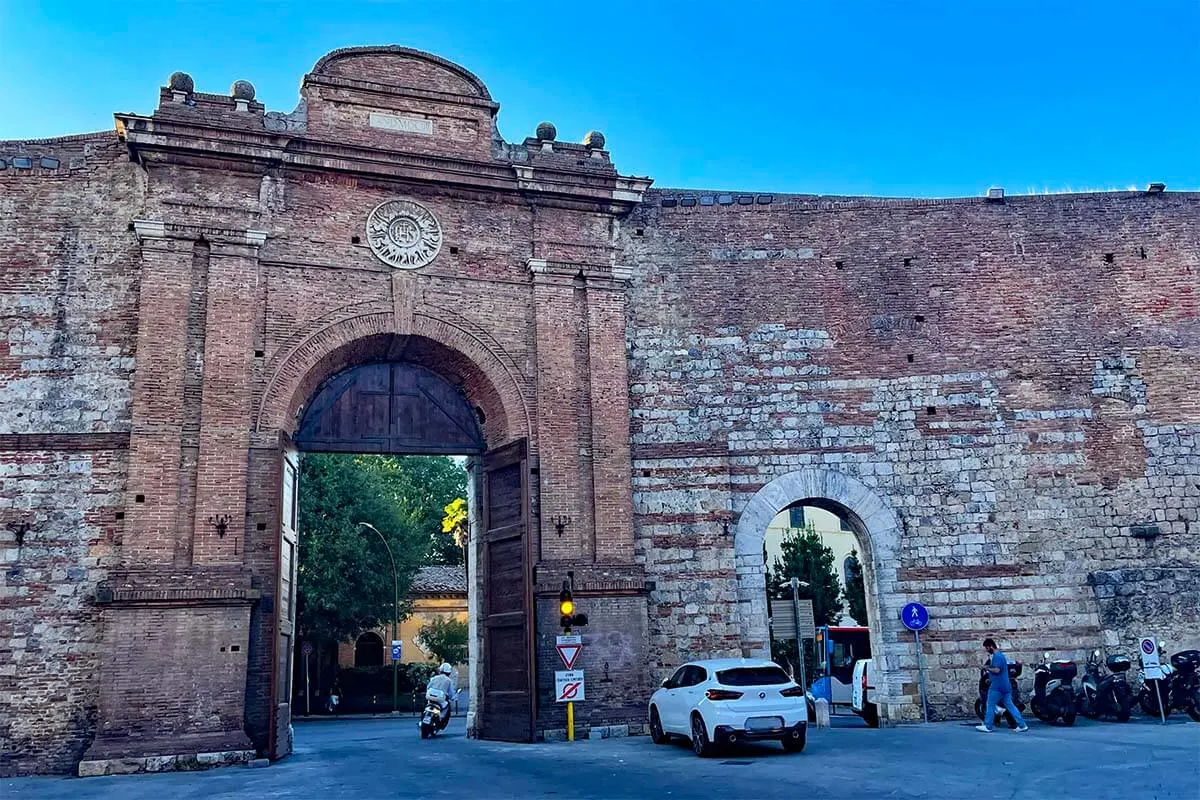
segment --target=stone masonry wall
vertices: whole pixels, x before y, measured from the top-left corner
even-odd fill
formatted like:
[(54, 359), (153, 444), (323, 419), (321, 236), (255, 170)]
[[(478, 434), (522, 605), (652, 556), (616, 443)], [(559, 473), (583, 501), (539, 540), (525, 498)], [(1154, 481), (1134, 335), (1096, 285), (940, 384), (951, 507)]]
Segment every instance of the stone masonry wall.
[[(1129, 649), (1129, 634), (1095, 598), (1135, 569), (1147, 627), (1172, 635), (1171, 648), (1200, 645), (1200, 631), (1172, 601), (1176, 584), (1150, 567), (1193, 568), (1199, 562), (1200, 466), (1195, 455), (1200, 346), (1196, 293), (1200, 266), (1200, 197), (1126, 194), (1017, 198), (1006, 201), (889, 201), (663, 192), (650, 198), (622, 228), (634, 280), (627, 333), (632, 401), (635, 512), (638, 555), (658, 589), (651, 595), (650, 644), (657, 675), (688, 657), (740, 654), (745, 644), (737, 627), (733, 521), (759, 489), (776, 477), (808, 467), (830, 468), (856, 478), (899, 514), (903, 528), (894, 576), (876, 576), (877, 607), (893, 610), (914, 599), (927, 604), (935, 621), (923, 637), (932, 704), (938, 715), (964, 712), (977, 675), (981, 638), (993, 634), (1016, 657), (1029, 662), (1047, 648), (1075, 657), (1096, 646)], [(874, 645), (889, 661), (903, 716), (916, 713), (915, 653), (891, 617)], [(1147, 541), (1130, 533), (1149, 524), (1162, 534)]]
[[(0, 569), (0, 775), (71, 770), (95, 732), (101, 628), (94, 597), (97, 585), (105, 578), (121, 538), (129, 425), (130, 379), (133, 365), (136, 282), (136, 239), (126, 228), (142, 201), (142, 177), (112, 133), (25, 142), (0, 142), (0, 255)], [(31, 168), (18, 168), (13, 157), (29, 157)]]

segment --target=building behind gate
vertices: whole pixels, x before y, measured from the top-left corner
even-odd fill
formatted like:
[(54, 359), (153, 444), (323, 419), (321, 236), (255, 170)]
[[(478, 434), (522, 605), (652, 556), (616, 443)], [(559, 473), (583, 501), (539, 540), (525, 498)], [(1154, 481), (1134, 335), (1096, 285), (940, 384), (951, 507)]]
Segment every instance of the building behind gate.
[(596, 734), (640, 733), (650, 688), (682, 659), (769, 652), (762, 537), (775, 514), (800, 501), (836, 512), (853, 527), (863, 559), (885, 719), (919, 717), (914, 645), (896, 616), (906, 601), (925, 602), (935, 620), (923, 638), (933, 715), (966, 712), (985, 634), (1026, 660), (1049, 648), (1073, 657), (1098, 646), (1129, 651), (1136, 636), (1150, 632), (1178, 647), (1200, 646), (1200, 391), (1200, 194), (1156, 191), (929, 201), (660, 189), (617, 170), (599, 132), (572, 145), (545, 124), (519, 144), (503, 141), (494, 125), (499, 107), (476, 75), (432, 55), (393, 46), (333, 51), (306, 75), (293, 113), (268, 112), (242, 80), (226, 96), (197, 91), (189, 75), (173, 74), (152, 115), (116, 114), (116, 131), (0, 145), (0, 561), (0, 774), (151, 769), (290, 752), (298, 459), (306, 451), (465, 454), (472, 464), (472, 734), (521, 741), (558, 736), (566, 723), (552, 696), (557, 593), (566, 580), (589, 618), (582, 661), (589, 687), (576, 717)]

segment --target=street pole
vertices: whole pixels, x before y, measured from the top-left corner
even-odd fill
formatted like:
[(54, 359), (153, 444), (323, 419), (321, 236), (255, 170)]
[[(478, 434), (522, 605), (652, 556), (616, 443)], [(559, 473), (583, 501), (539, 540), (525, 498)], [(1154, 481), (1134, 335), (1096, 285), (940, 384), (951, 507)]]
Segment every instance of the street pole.
[[(368, 522), (359, 522), (358, 525), (369, 529), (377, 534), (384, 545), (388, 555), (393, 575), (394, 588), (392, 626), (392, 641), (398, 641), (398, 576), (393, 555), (386, 539), (380, 531)], [(394, 715), (398, 714), (398, 660), (392, 657), (393, 667), (393, 707), (392, 711)]]
[(803, 638), (799, 623), (799, 596), (798, 592), (800, 584), (810, 585), (793, 576), (790, 581), (792, 592), (792, 601), (798, 653), (798, 657), (801, 680), (800, 685), (807, 699), (807, 690), (805, 661), (803, 643)]
[(921, 642), (920, 637), (920, 630), (914, 630), (920, 683), (920, 688), (923, 712), (923, 718), (925, 723), (929, 722), (928, 716), (927, 699), (927, 695), (924, 670), (923, 669), (923, 659)]

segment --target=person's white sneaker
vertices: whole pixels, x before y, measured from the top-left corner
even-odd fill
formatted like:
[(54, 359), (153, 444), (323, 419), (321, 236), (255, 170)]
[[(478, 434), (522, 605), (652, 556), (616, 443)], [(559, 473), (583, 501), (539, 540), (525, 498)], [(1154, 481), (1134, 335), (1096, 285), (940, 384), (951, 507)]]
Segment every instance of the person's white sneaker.
[(1027, 725), (1023, 726), (1022, 726), (1015, 729), (1015, 732), (1027, 732), (1029, 729)]
[(975, 726), (975, 729), (979, 731), (988, 733), (993, 732), (993, 729), (986, 726), (982, 724)]

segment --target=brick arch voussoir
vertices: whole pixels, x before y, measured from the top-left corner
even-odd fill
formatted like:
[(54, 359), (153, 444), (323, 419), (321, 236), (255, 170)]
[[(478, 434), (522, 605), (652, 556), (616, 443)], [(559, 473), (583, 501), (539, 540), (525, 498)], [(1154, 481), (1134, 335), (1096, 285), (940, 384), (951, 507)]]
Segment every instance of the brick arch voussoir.
[[(391, 310), (368, 312), (326, 323), (294, 343), (289, 351), (275, 359), (255, 415), (255, 432), (267, 432), (277, 430), (291, 431), (295, 423), (295, 413), (316, 385), (330, 375), (314, 376), (314, 370), (319, 370), (323, 360), (340, 349), (370, 337), (391, 335), (397, 332)], [(427, 338), (462, 355), (476, 367), (496, 394), (506, 417), (508, 438), (528, 436), (531, 430), (531, 415), (525, 398), (529, 396), (510, 357), (479, 341), (478, 337), (446, 321), (415, 314), (410, 333)]]
[(754, 494), (738, 516), (734, 545), (738, 584), (738, 612), (743, 651), (749, 655), (769, 657), (770, 647), (766, 603), (766, 569), (762, 556), (767, 527), (779, 512), (799, 501), (817, 499), (834, 503), (849, 511), (862, 547), (866, 578), (869, 583), (868, 623), (874, 634), (890, 640), (899, 636), (898, 607), (894, 588), (902, 527), (900, 518), (885, 498), (853, 476), (827, 468), (806, 468), (777, 477)]

